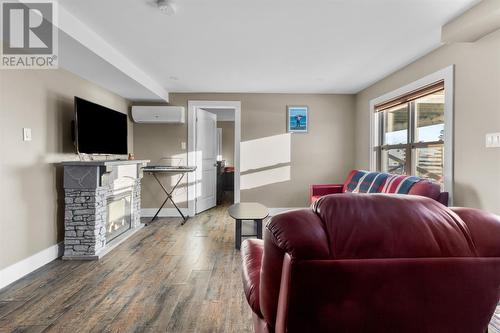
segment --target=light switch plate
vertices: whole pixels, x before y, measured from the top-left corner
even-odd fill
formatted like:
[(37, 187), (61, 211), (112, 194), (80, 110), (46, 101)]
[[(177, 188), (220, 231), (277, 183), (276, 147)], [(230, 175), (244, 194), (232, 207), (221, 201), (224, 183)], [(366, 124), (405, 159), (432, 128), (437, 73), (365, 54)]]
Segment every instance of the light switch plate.
[(186, 142), (182, 141), (181, 144), (181, 149), (184, 150), (186, 149)]
[(500, 133), (489, 133), (487, 134), (486, 135), (486, 147), (489, 148), (495, 148), (500, 147)]
[(31, 141), (32, 139), (32, 133), (31, 128), (23, 128), (23, 141)]

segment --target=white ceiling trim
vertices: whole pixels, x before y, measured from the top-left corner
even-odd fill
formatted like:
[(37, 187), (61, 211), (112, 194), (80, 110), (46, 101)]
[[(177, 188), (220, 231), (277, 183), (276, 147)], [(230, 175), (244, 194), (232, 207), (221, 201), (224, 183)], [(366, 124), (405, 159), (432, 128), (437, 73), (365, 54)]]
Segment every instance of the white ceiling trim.
[(113, 47), (105, 40), (77, 18), (66, 10), (59, 3), (59, 13), (58, 28), (80, 43), (113, 66), (163, 100), (169, 102), (169, 92), (159, 83), (139, 68), (124, 55)]

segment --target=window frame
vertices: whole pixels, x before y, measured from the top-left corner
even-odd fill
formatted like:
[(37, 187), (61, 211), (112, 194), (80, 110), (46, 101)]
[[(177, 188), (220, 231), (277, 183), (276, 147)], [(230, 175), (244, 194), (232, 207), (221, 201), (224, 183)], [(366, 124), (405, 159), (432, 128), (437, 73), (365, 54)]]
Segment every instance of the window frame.
[[(404, 149), (406, 159), (405, 170), (409, 170), (409, 174), (416, 174), (418, 170), (416, 164), (412, 162), (416, 159), (415, 153), (416, 149), (429, 148), (436, 146), (444, 146), (445, 141), (443, 140), (420, 142), (416, 142), (417, 117), (416, 104), (418, 98), (394, 105), (379, 112), (377, 105), (374, 112), (378, 112), (379, 124), (379, 136), (378, 141), (380, 144), (374, 147), (376, 158), (376, 170), (382, 170), (383, 166), (382, 155), (383, 151), (386, 151), (396, 149)], [(397, 106), (401, 106), (406, 104), (406, 111), (408, 115), (407, 138), (407, 143), (395, 144), (385, 144), (385, 138), (387, 121), (386, 120), (387, 113), (385, 111)], [(419, 98), (427, 96), (437, 92), (444, 91), (444, 86), (442, 89), (433, 91), (423, 95)]]
[[(438, 144), (443, 146), (444, 151), (443, 172), (443, 183), (444, 191), (449, 192), (450, 198), (450, 204), (453, 204), (453, 182), (454, 164), (453, 143), (454, 77), (454, 64), (441, 70), (395, 90), (371, 100), (369, 109), (370, 115), (370, 170), (375, 171), (381, 169), (382, 163), (381, 157), (383, 149), (393, 148), (406, 148), (406, 168), (411, 174), (415, 174), (414, 166), (411, 161), (415, 159), (414, 153), (416, 148), (424, 148), (431, 147)], [(437, 141), (421, 143), (414, 143), (415, 132), (414, 128), (416, 120), (415, 117), (415, 92), (422, 91), (436, 84), (442, 80), (444, 87), (444, 125), (445, 129), (443, 141)], [(408, 140), (406, 144), (390, 145), (383, 145), (384, 133), (384, 126), (383, 112), (376, 112), (381, 105), (385, 105), (385, 109), (400, 104), (404, 104), (404, 98), (409, 96), (413, 97), (406, 101), (408, 104), (408, 108), (414, 108), (408, 110), (409, 117), (408, 122)]]

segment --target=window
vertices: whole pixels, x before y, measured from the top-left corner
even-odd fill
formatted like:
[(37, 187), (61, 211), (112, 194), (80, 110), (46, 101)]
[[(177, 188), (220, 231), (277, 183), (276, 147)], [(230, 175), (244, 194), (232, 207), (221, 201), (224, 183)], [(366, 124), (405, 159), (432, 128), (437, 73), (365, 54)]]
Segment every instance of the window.
[(434, 181), (444, 187), (445, 163), (445, 156), (444, 152), (445, 144), (445, 104), (444, 81), (442, 80), (417, 90), (382, 103), (375, 105), (374, 110), (376, 114), (374, 126), (377, 126), (374, 150), (375, 156), (375, 166), (380, 171), (399, 174), (411, 174)]

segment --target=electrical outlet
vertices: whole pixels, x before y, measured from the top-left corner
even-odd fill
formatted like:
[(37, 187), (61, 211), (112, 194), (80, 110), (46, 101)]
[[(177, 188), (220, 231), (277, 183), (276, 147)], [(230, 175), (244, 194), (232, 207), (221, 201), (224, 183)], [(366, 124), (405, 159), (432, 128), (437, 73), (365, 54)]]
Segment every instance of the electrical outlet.
[(31, 141), (32, 139), (32, 133), (31, 128), (23, 128), (23, 141)]
[(486, 147), (489, 148), (495, 148), (500, 147), (500, 133), (489, 133), (487, 134), (486, 135)]
[(182, 141), (181, 144), (181, 148), (182, 150), (186, 150), (186, 142)]

